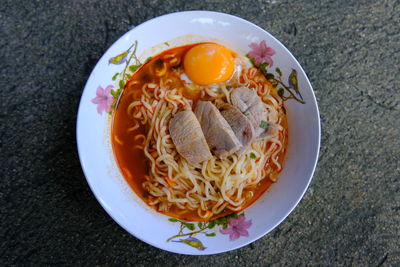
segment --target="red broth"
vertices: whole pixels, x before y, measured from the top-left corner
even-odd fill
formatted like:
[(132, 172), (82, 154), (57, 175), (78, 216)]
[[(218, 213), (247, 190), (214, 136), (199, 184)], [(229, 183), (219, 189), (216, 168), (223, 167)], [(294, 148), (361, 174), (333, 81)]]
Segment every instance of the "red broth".
[[(136, 194), (146, 203), (148, 203), (150, 195), (143, 187), (142, 185), (145, 180), (145, 175), (149, 174), (150, 165), (142, 150), (134, 147), (140, 144), (140, 140), (135, 141), (134, 137), (139, 134), (143, 134), (146, 136), (147, 129), (146, 125), (140, 125), (139, 129), (134, 131), (128, 131), (134, 124), (134, 120), (129, 116), (127, 111), (130, 103), (140, 98), (142, 86), (146, 83), (152, 82), (157, 84), (162, 79), (172, 79), (173, 81), (171, 88), (180, 88), (184, 96), (195, 101), (199, 99), (200, 95), (192, 92), (185, 91), (182, 81), (174, 74), (174, 69), (181, 66), (183, 55), (194, 45), (187, 45), (167, 50), (155, 56), (134, 73), (126, 85), (118, 106), (114, 112), (112, 117), (111, 140), (113, 151), (119, 168), (122, 173), (124, 178)], [(196, 210), (184, 212), (173, 204), (170, 209), (160, 213), (176, 218), (189, 221), (205, 221), (199, 217)], [(265, 177), (254, 188), (243, 190), (252, 190), (254, 194), (253, 198), (244, 205), (243, 209), (250, 205), (255, 201), (274, 183), (269, 177)], [(171, 64), (167, 64), (167, 73), (161, 78), (153, 75), (154, 71), (163, 63), (162, 60), (166, 54), (176, 54), (180, 61)], [(209, 220), (213, 220), (227, 215), (233, 213), (230, 209), (226, 209), (216, 216), (211, 217)], [(286, 153), (286, 141), (278, 161), (282, 164)], [(287, 140), (287, 122), (285, 116), (282, 124), (286, 129), (286, 136), (285, 140)], [(156, 207), (148, 205), (154, 209)]]

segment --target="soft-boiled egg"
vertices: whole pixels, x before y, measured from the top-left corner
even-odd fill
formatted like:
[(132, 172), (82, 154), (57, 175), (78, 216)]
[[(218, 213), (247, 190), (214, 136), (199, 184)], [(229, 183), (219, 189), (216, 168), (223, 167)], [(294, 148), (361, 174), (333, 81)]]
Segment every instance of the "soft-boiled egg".
[(191, 47), (184, 57), (184, 70), (189, 79), (195, 83), (201, 85), (206, 85), (223, 82), (227, 81), (231, 76), (234, 70), (234, 54), (228, 49), (221, 45), (213, 43), (205, 43)]

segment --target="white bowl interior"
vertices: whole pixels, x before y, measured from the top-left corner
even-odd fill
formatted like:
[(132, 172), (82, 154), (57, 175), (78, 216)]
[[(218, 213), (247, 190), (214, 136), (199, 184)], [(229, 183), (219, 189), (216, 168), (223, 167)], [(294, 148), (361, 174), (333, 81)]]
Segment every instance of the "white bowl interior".
[[(84, 90), (80, 104), (77, 123), (77, 140), (80, 159), (87, 180), (97, 199), (114, 220), (136, 237), (152, 245), (168, 251), (185, 254), (213, 254), (231, 250), (245, 245), (259, 238), (272, 230), (290, 213), (301, 199), (311, 180), (318, 157), (320, 141), (320, 128), (318, 108), (312, 88), (301, 66), (286, 48), (270, 34), (258, 27), (242, 19), (226, 14), (204, 11), (191, 11), (166, 15), (146, 22), (128, 32), (109, 48), (97, 64), (89, 78)], [(253, 224), (249, 230), (250, 236), (231, 242), (225, 234), (201, 239), (208, 249), (201, 251), (180, 243), (166, 242), (167, 238), (178, 233), (178, 225), (168, 221), (166, 216), (160, 214), (147, 207), (133, 192), (120, 174), (113, 155), (109, 139), (109, 118), (105, 115), (100, 116), (90, 101), (95, 95), (96, 89), (100, 84), (103, 88), (113, 83), (111, 79), (114, 73), (121, 71), (121, 66), (108, 65), (108, 59), (127, 49), (137, 39), (139, 44), (138, 53), (140, 55), (145, 50), (184, 35), (188, 34), (217, 39), (239, 53), (246, 54), (249, 50), (248, 44), (265, 40), (276, 52), (274, 59), (274, 67), (280, 67), (285, 78), (295, 68), (298, 73), (299, 88), (307, 104), (303, 105), (293, 101), (286, 101), (289, 130), (289, 143), (283, 171), (278, 181), (258, 200), (245, 210), (246, 218), (251, 219)]]

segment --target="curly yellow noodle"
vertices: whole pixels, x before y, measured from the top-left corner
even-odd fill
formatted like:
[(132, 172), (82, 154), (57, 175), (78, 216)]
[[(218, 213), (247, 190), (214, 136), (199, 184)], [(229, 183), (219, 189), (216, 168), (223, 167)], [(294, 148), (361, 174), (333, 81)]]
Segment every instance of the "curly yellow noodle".
[[(242, 71), (241, 79), (235, 79), (235, 83), (229, 86), (247, 86), (259, 93), (268, 112), (266, 120), (271, 128), (269, 135), (264, 139), (254, 143), (239, 155), (234, 154), (222, 159), (216, 157), (195, 166), (191, 165), (177, 153), (168, 129), (169, 121), (178, 111), (193, 108), (193, 101), (185, 98), (179, 88), (169, 88), (173, 83), (171, 79), (163, 80), (157, 84), (153, 83), (146, 83), (141, 88), (142, 93), (140, 99), (129, 104), (127, 111), (135, 120), (134, 126), (130, 127), (127, 131), (133, 131), (139, 128), (139, 124), (146, 125), (147, 135), (137, 135), (135, 138), (149, 162), (150, 170), (142, 185), (149, 194), (148, 203), (160, 211), (168, 211), (173, 205), (179, 209), (178, 214), (183, 214), (190, 210), (196, 211), (197, 215), (203, 220), (207, 220), (229, 210), (236, 212), (244, 208), (254, 195), (253, 190), (261, 180), (271, 175), (274, 169), (278, 171), (282, 169), (280, 160), (286, 136), (285, 128), (281, 124), (282, 112), (280, 108), (283, 104), (281, 100), (271, 95), (271, 85), (266, 83), (255, 68), (251, 68)], [(201, 87), (200, 97), (210, 97), (217, 105), (224, 102), (230, 103), (230, 89), (225, 85), (217, 86)]]

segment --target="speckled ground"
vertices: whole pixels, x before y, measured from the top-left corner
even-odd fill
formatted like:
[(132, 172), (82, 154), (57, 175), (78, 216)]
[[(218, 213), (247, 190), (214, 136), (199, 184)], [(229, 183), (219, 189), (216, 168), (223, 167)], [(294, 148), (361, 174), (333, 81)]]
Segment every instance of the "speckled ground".
[[(234, 0), (182, 1), (160, 0), (142, 1), (23, 1), (3, 0), (0, 5), (1, 111), (0, 256), (0, 265), (147, 265), (155, 263), (171, 266), (192, 265), (335, 265), (387, 266), (400, 264), (400, 84), (399, 80), (400, 52), (400, 2), (395, 0), (299, 1), (238, 1)], [(259, 25), (273, 34), (293, 52), (308, 74), (317, 95), (322, 120), (322, 144), (319, 162), (313, 181), (303, 200), (291, 215), (274, 231), (247, 247), (220, 255), (196, 257), (177, 255), (154, 248), (129, 235), (106, 214), (92, 195), (81, 170), (76, 149), (75, 126), (78, 103), (86, 80), (99, 57), (131, 25), (136, 25), (161, 14), (190, 9), (216, 10), (240, 16)]]

